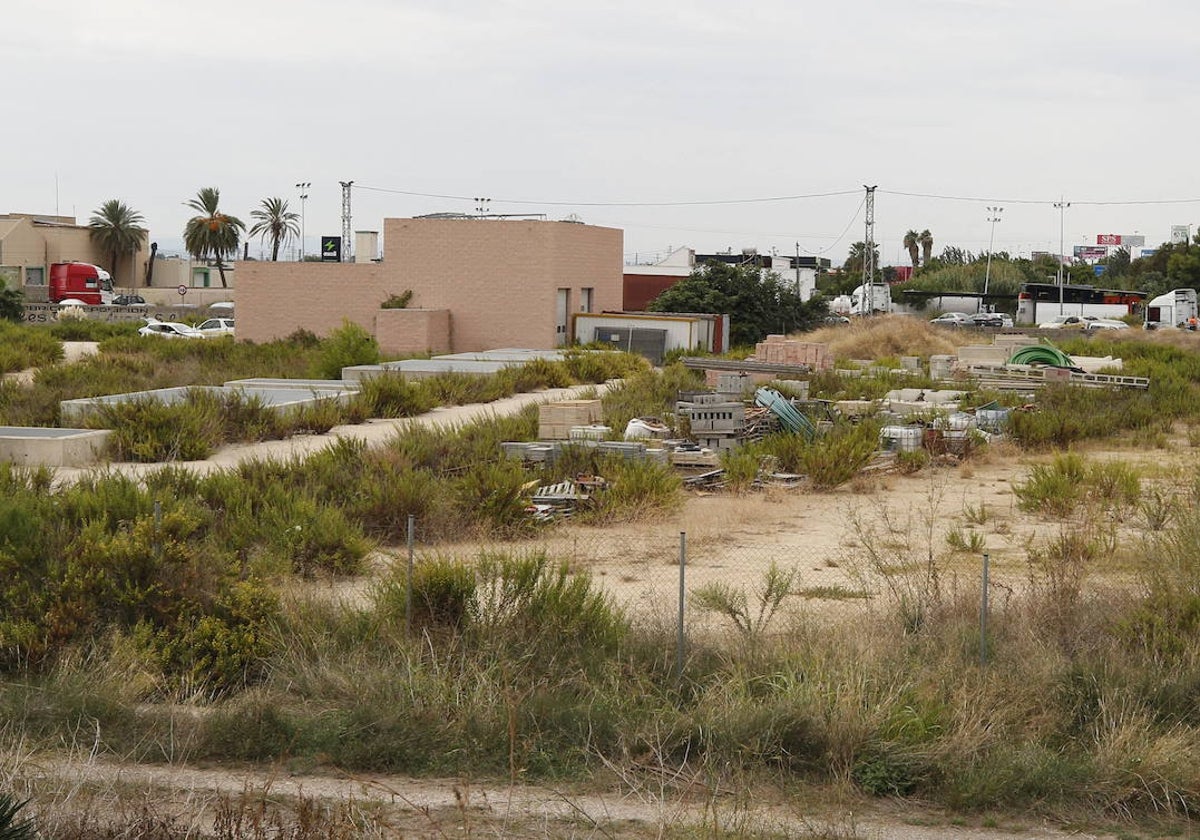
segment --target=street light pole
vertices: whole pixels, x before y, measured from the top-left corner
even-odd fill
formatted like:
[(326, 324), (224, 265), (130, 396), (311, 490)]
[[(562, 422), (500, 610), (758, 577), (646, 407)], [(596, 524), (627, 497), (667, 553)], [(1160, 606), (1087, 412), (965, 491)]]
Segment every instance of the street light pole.
[(1060, 305), (1060, 315), (1064, 314), (1064, 262), (1065, 256), (1064, 252), (1065, 230), (1065, 209), (1071, 206), (1069, 202), (1065, 202), (1060, 195), (1060, 202), (1054, 203), (1054, 207), (1060, 210), (1060, 244), (1058, 274), (1058, 278)]
[(990, 270), (994, 240), (994, 236), (995, 224), (1001, 221), (1000, 215), (1004, 208), (1000, 206), (990, 207), (987, 208), (989, 214), (987, 219), (991, 224), (991, 229), (985, 274), (984, 300), (981, 300), (981, 306), (986, 306), (985, 300), (988, 294), (990, 281)]
[(300, 261), (303, 262), (305, 257), (305, 204), (308, 197), (308, 191), (311, 186), (311, 182), (300, 182), (295, 185), (300, 191), (301, 208), (301, 222)]

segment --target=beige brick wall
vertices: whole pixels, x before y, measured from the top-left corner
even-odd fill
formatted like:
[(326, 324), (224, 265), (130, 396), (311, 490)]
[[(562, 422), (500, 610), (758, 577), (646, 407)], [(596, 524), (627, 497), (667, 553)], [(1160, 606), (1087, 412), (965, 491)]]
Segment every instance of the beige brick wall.
[(279, 263), (248, 261), (237, 263), (238, 284), (235, 291), (237, 338), (262, 342), (285, 337), (300, 328), (308, 329), (320, 336), (326, 336), (347, 319), (373, 332), (380, 304), (387, 298), (385, 272), (381, 264), (305, 263)]
[(450, 337), (451, 315), (450, 310), (406, 309), (381, 309), (376, 314), (375, 335), (381, 350), (386, 355), (417, 354), (427, 352), (437, 354), (450, 352)]
[(475, 220), (389, 219), (384, 220), (384, 260), (376, 264), (343, 264), (239, 262), (236, 296), (239, 337), (260, 341), (285, 336), (301, 326), (324, 336), (346, 318), (374, 331), (379, 304), (389, 295), (411, 290), (413, 309), (449, 310), (449, 350), (461, 352), (503, 347), (552, 348), (555, 344), (557, 289), (571, 289), (571, 309), (578, 312), (584, 287), (593, 289), (593, 311), (621, 308), (623, 235), (621, 230), (562, 222)]

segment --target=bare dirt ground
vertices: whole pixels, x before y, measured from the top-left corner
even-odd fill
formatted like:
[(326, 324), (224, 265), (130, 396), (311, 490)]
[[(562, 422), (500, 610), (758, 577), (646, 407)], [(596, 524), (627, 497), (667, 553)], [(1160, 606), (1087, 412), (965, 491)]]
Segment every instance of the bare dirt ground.
[(1012, 840), (1016, 838), (1114, 838), (1108, 831), (1055, 825), (1038, 818), (1015, 814), (962, 818), (935, 808), (896, 802), (866, 803), (858, 797), (821, 790), (717, 791), (695, 779), (648, 779), (606, 787), (536, 786), (464, 779), (421, 779), (367, 774), (315, 773), (292, 775), (283, 768), (210, 768), (121, 764), (93, 758), (75, 761), (39, 759), (24, 767), (23, 778), (38, 788), (54, 788), (77, 809), (91, 813), (137, 813), (144, 804), (154, 813), (173, 815), (178, 824), (202, 830), (223, 807), (253, 811), (262, 808), (288, 814), (304, 800), (335, 811), (347, 808), (374, 829), (368, 836), (424, 838), (604, 838), (626, 840), (663, 837), (666, 831), (691, 826), (698, 837), (824, 838), (828, 840)]
[[(281, 767), (212, 767), (130, 765), (87, 756), (72, 758), (22, 756), (18, 773), (31, 790), (66, 790), (101, 799), (170, 803), (175, 812), (199, 819), (220, 796), (260, 796), (277, 802), (309, 797), (327, 804), (350, 803), (376, 814), (400, 837), (569, 837), (648, 838), (685, 823), (704, 827), (704, 837), (739, 828), (748, 836), (855, 838), (951, 838), (1108, 837), (1113, 835), (1057, 827), (1015, 814), (966, 821), (920, 804), (867, 803), (847, 793), (845, 801), (830, 801), (828, 792), (729, 796), (683, 779), (618, 778), (573, 789), (459, 779), (418, 779), (312, 770), (296, 776)], [(539, 540), (513, 548), (542, 547), (590, 571), (623, 603), (663, 614), (674, 612), (679, 582), (680, 533), (686, 534), (688, 590), (712, 580), (750, 587), (772, 563), (799, 569), (802, 589), (861, 587), (848, 558), (860, 550), (864, 539), (921, 537), (943, 554), (949, 529), (973, 527), (982, 534), (996, 574), (1018, 586), (1028, 545), (1061, 526), (1018, 511), (1012, 489), (1035, 460), (1001, 444), (971, 463), (927, 469), (911, 477), (885, 471), (828, 494), (775, 488), (747, 494), (691, 493), (679, 511), (650, 522), (593, 527), (564, 523)], [(520, 395), (491, 404), (439, 409), (421, 418), (337, 428), (327, 435), (224, 448), (208, 461), (183, 465), (198, 472), (227, 468), (247, 459), (303, 457), (348, 434), (380, 445), (412, 423), (455, 424), (518, 410), (531, 402), (575, 397), (580, 389)], [(1109, 448), (1091, 453), (1096, 458), (1120, 457), (1153, 466), (1156, 455)], [(363, 580), (328, 588), (337, 597), (362, 598)], [(978, 573), (979, 556), (974, 552), (960, 558), (963, 575)], [(404, 561), (402, 548), (380, 553), (378, 566)], [(440, 553), (471, 553), (481, 545), (437, 546)], [(104, 467), (138, 475), (154, 467), (122, 464)], [(63, 469), (66, 481), (84, 471)], [(12, 758), (0, 756), (0, 770)], [(14, 778), (11, 768), (0, 777)]]

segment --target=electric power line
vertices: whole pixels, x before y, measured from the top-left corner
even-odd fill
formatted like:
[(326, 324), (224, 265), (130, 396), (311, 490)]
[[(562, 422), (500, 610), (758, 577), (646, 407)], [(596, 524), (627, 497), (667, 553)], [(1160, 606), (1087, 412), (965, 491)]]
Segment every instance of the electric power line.
[[(988, 203), (1002, 203), (1054, 206), (1058, 201), (1054, 199), (1023, 199), (933, 194), (879, 189), (880, 193), (899, 196), (940, 200)], [(1090, 201), (1084, 200), (1072, 200), (1072, 204), (1078, 205), (1099, 206), (1167, 205), (1200, 203), (1200, 198), (1187, 198), (1183, 199)]]
[[(792, 201), (832, 197), (856, 194), (859, 190), (843, 190), (830, 192), (749, 198), (684, 201), (610, 201), (606, 202), (592, 201), (537, 200), (523, 199), (499, 198), (491, 199), (497, 203), (555, 206), (592, 207), (662, 207), (707, 206), (764, 203)], [(417, 197), (451, 200), (475, 201), (475, 197), (444, 194), (417, 192), (389, 188), (355, 184), (356, 189)]]

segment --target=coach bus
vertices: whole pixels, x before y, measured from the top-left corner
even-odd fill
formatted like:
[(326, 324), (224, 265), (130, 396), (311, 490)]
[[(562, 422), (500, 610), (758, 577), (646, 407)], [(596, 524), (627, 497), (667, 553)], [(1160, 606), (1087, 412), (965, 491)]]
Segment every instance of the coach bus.
[(1016, 322), (1023, 325), (1038, 324), (1048, 320), (1056, 315), (1087, 315), (1103, 318), (1117, 319), (1133, 314), (1140, 314), (1145, 304), (1146, 293), (1136, 291), (1099, 289), (1089, 285), (1059, 285), (1052, 283), (1024, 283), (1019, 293)]

